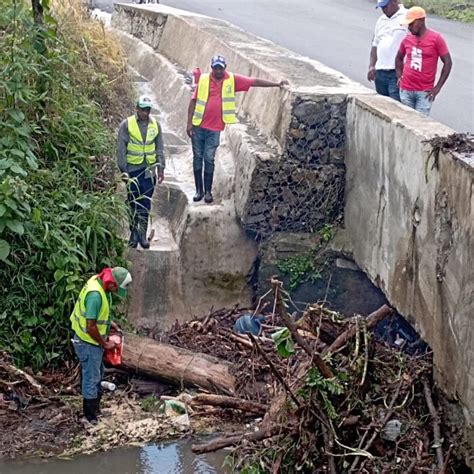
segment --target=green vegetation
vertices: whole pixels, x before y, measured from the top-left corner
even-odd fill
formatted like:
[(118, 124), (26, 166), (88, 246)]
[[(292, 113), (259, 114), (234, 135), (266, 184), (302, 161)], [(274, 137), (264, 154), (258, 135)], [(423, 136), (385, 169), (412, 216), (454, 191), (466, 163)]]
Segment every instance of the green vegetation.
[[(35, 1), (43, 8), (43, 17), (34, 20), (29, 2), (18, 0), (0, 0), (0, 128), (0, 349), (12, 353), (17, 363), (38, 368), (63, 361), (69, 346), (69, 316), (78, 293), (86, 278), (104, 266), (122, 263), (123, 244), (119, 237), (121, 225), (125, 216), (125, 206), (114, 194), (112, 154), (115, 146), (115, 135), (104, 123), (109, 108), (117, 106), (112, 99), (120, 88), (125, 88), (123, 62), (117, 59), (117, 52), (99, 24), (94, 24), (79, 10), (75, 1), (67, 3), (67, 10), (55, 10), (54, 18), (48, 0)], [(127, 94), (121, 89), (122, 102), (126, 104)]]
[(288, 286), (290, 290), (294, 290), (302, 283), (306, 281), (314, 282), (321, 277), (321, 272), (326, 268), (327, 264), (323, 254), (326, 245), (333, 237), (333, 229), (331, 225), (326, 224), (319, 232), (320, 242), (316, 247), (303, 254), (293, 256), (277, 261), (277, 269), (289, 277)]
[(405, 7), (420, 6), (424, 8), (429, 13), (445, 17), (451, 19), (465, 22), (474, 23), (474, 0), (405, 0), (403, 3)]

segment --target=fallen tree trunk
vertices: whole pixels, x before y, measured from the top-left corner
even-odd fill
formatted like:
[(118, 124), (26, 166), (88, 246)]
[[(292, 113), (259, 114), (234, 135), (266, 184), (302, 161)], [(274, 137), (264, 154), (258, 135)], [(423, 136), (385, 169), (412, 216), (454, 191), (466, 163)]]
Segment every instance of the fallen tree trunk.
[(192, 406), (197, 405), (205, 405), (220, 406), (218, 407), (237, 409), (249, 413), (260, 415), (262, 415), (266, 413), (268, 407), (263, 404), (233, 397), (210, 394), (200, 394), (193, 397), (191, 403)]
[(209, 355), (190, 351), (189, 350), (158, 342), (152, 339), (140, 337), (132, 334), (125, 334), (124, 341), (121, 366), (184, 386), (196, 386), (209, 391), (234, 395), (235, 391), (235, 378), (231, 373), (231, 364)]

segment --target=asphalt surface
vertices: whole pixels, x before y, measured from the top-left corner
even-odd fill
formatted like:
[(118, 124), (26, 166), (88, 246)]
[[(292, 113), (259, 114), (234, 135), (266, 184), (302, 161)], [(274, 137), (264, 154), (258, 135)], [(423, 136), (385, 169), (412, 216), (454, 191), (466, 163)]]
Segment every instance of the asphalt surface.
[[(250, 32), (279, 44), (300, 54), (317, 60), (342, 72), (352, 79), (369, 87), (373, 87), (366, 79), (371, 38), (376, 20), (380, 13), (375, 7), (372, 0), (161, 0), (163, 4), (226, 20)], [(453, 59), (453, 68), (450, 76), (432, 108), (432, 117), (461, 132), (474, 131), (474, 25), (461, 23), (436, 17), (428, 18), (428, 26), (439, 32), (445, 37)], [(111, 11), (112, 0), (97, 0), (98, 7)]]

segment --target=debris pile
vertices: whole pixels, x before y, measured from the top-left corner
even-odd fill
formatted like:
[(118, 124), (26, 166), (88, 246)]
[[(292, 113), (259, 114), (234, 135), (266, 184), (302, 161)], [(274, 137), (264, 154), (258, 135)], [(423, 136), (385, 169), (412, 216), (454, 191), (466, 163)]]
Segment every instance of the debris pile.
[(385, 305), (365, 319), (359, 316), (347, 320), (317, 304), (309, 306), (298, 321), (287, 313), (281, 283), (273, 279), (274, 311), (266, 317), (259, 336), (251, 334), (235, 334), (233, 328), (236, 320), (249, 311), (236, 309), (218, 311), (202, 319), (175, 326), (172, 331), (159, 336), (160, 340), (185, 348), (210, 354), (233, 363), (236, 380), (236, 394), (233, 398), (220, 395), (198, 395), (188, 401), (190, 406), (229, 416), (257, 418), (258, 428), (224, 434), (208, 443), (193, 445), (195, 453), (203, 453), (236, 445), (233, 457), (235, 469), (250, 472), (401, 472), (446, 472), (459, 454), (456, 450), (462, 442), (442, 424), (437, 391), (433, 388), (431, 352), (421, 344), (421, 351), (406, 353), (401, 350), (403, 343), (389, 344), (375, 337), (373, 329), (391, 318), (391, 309)]
[[(81, 404), (78, 366), (68, 365), (62, 371), (34, 375), (16, 368), (4, 353), (0, 355), (0, 420), (4, 429), (0, 437), (0, 457), (22, 455), (70, 455), (194, 434), (220, 432), (219, 436), (204, 444), (194, 444), (193, 452), (204, 453), (235, 446), (232, 456), (234, 470), (241, 472), (454, 472), (462, 455), (461, 435), (447, 426), (443, 417), (442, 397), (433, 386), (431, 354), (427, 346), (416, 341), (406, 328), (395, 324), (398, 317), (385, 305), (367, 317), (356, 316), (347, 319), (319, 304), (309, 305), (301, 315), (287, 313), (286, 294), (279, 280), (272, 280), (273, 305), (260, 301), (255, 310), (233, 308), (216, 311), (202, 318), (175, 326), (165, 333), (148, 332), (147, 337), (126, 334), (121, 368), (108, 369), (108, 375), (119, 388), (112, 394), (105, 394), (104, 414), (97, 426), (82, 427), (80, 422)], [(390, 333), (388, 343), (379, 336), (385, 332)], [(272, 312), (264, 313), (266, 307), (272, 308)]]

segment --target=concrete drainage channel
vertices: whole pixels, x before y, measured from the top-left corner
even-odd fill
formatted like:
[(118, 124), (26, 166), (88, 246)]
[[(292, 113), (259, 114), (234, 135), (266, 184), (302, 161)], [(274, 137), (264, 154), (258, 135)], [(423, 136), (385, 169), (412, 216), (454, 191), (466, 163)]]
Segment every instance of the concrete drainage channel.
[[(208, 313), (210, 307), (250, 303), (251, 293), (246, 280), (259, 251), (253, 237), (258, 236), (267, 247), (286, 233), (296, 249), (301, 233), (315, 234), (322, 228), (343, 223), (355, 262), (383, 293), (392, 306), (411, 321), (433, 350), (436, 380), (447, 395), (461, 401), (467, 428), (474, 419), (474, 377), (472, 371), (472, 316), (474, 309), (470, 284), (474, 279), (472, 260), (472, 210), (470, 206), (474, 173), (472, 158), (448, 151), (439, 151), (436, 166), (429, 165), (434, 149), (426, 143), (435, 136), (447, 136), (454, 131), (364, 88), (331, 69), (221, 21), (157, 5), (115, 4), (112, 24), (132, 67), (150, 82), (145, 85), (156, 95), (173, 155), (168, 164), (166, 183), (156, 193), (154, 222), (155, 238), (150, 252), (131, 252), (136, 283), (131, 299), (130, 318), (135, 325), (166, 327), (170, 322)], [(269, 79), (290, 79), (291, 91), (255, 89), (239, 98), (239, 125), (227, 127), (217, 159), (215, 205), (192, 205), (191, 153), (184, 133), (190, 93), (186, 75), (196, 66), (206, 71), (211, 55), (223, 54), (234, 72)], [(438, 196), (444, 196), (443, 218), (437, 219)], [(448, 232), (442, 232), (445, 219), (453, 223)], [(265, 256), (259, 255), (260, 266), (265, 265)], [(442, 274), (434, 267), (442, 261)]]
[[(166, 330), (175, 320), (184, 321), (221, 307), (250, 305), (252, 296), (264, 294), (268, 277), (278, 272), (278, 259), (311, 251), (325, 228), (346, 227), (334, 238), (329, 279), (303, 283), (293, 294), (296, 305), (323, 299), (339, 312), (367, 314), (387, 300), (411, 320), (433, 348), (438, 381), (445, 390), (461, 399), (468, 424), (473, 405), (469, 350), (469, 331), (464, 331), (469, 302), (461, 301), (459, 294), (466, 292), (463, 268), (467, 275), (469, 214), (459, 203), (470, 203), (468, 191), (472, 168), (444, 152), (439, 154), (439, 170), (425, 165), (429, 150), (423, 141), (435, 134), (446, 135), (450, 130), (380, 98), (324, 66), (245, 33), (224, 23), (158, 6), (118, 5), (113, 20), (116, 34), (128, 56), (130, 68), (136, 79), (137, 94), (150, 94), (157, 105), (155, 112), (163, 128), (168, 161), (165, 182), (156, 189), (153, 206), (150, 251), (130, 250), (129, 259), (133, 265), (134, 283), (128, 317), (135, 326)], [(239, 125), (227, 128), (216, 161), (215, 204), (193, 203), (192, 154), (184, 129), (189, 98), (189, 73), (196, 65), (206, 70), (210, 56), (217, 52), (225, 55), (235, 72), (265, 78), (291, 80), (291, 91), (255, 90), (239, 98)], [(188, 444), (173, 443), (162, 448), (152, 445), (139, 451), (119, 450), (109, 456), (122, 470), (126, 462), (134, 464), (130, 472), (155, 472), (152, 457), (163, 458), (167, 449), (176, 452), (167, 472), (220, 472), (221, 456), (193, 459), (191, 468), (180, 466), (177, 458), (191, 457)], [(376, 335), (414, 355), (427, 350), (417, 333), (401, 317), (377, 328)], [(438, 240), (445, 235), (430, 227), (431, 199), (441, 194), (445, 197), (443, 211), (454, 222), (449, 248)], [(438, 247), (457, 250), (443, 260), (443, 281), (433, 281), (430, 262)], [(88, 459), (79, 456), (68, 469), (87, 470)], [(5, 472), (28, 472), (29, 465), (18, 465)], [(444, 298), (440, 309), (432, 289), (436, 287)], [(47, 472), (64, 469), (60, 461), (48, 465)], [(249, 285), (248, 276), (253, 272), (255, 287)], [(413, 207), (417, 209), (415, 225), (411, 219)], [(410, 155), (410, 170), (405, 165), (406, 153)], [(423, 252), (408, 251), (418, 246)]]

